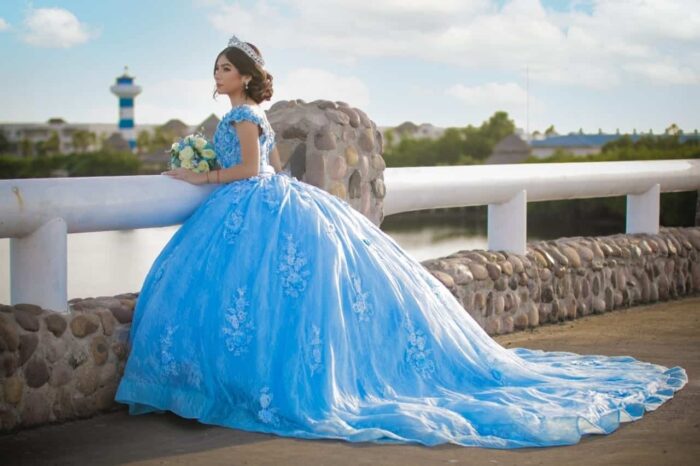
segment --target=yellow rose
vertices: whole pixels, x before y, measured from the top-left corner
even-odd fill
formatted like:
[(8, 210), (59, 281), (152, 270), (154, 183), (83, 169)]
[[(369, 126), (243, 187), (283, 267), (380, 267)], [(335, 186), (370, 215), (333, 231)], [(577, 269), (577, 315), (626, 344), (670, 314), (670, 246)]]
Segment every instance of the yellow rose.
[(181, 150), (179, 154), (179, 158), (184, 161), (188, 161), (192, 159), (194, 155), (194, 151), (193, 150), (190, 146), (187, 146)]
[(198, 136), (198, 137), (195, 138), (195, 142), (194, 143), (196, 148), (200, 150), (201, 151), (206, 146), (207, 142), (204, 138)]
[(201, 153), (203, 157), (207, 159), (211, 159), (215, 158), (215, 152), (211, 149), (206, 149), (201, 152)]
[(197, 168), (199, 171), (200, 172), (208, 172), (209, 170), (209, 166), (207, 162), (203, 160), (198, 163)]
[(193, 167), (193, 163), (192, 165), (191, 159), (186, 159), (188, 160), (183, 160), (181, 164), (181, 167), (187, 169), (192, 169)]

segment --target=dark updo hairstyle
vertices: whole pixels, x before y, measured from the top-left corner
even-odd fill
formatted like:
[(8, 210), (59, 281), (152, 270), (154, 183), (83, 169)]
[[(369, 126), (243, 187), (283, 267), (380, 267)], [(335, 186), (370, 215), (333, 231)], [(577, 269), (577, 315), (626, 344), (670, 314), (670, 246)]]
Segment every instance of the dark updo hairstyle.
[[(248, 85), (248, 89), (244, 89), (244, 93), (251, 98), (258, 104), (266, 100), (270, 100), (273, 94), (273, 86), (272, 84), (273, 76), (261, 67), (243, 51), (236, 47), (227, 47), (217, 55), (215, 62), (214, 71), (216, 68), (216, 63), (222, 54), (233, 64), (241, 75), (248, 75), (252, 77)], [(246, 43), (252, 47), (259, 56), (261, 55), (257, 47), (247, 41)], [(218, 94), (215, 89), (214, 98)]]

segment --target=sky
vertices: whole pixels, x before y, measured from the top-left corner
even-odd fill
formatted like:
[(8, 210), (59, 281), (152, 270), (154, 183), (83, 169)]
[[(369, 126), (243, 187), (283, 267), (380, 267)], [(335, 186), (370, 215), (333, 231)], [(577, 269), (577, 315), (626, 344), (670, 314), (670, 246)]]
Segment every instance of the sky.
[(0, 13), (0, 122), (44, 122), (54, 116), (76, 123), (117, 123), (117, 98), (108, 90), (126, 66), (143, 90), (135, 102), (135, 123), (161, 124), (174, 117), (195, 126), (212, 113), (222, 116), (231, 106), (226, 95), (213, 100), (213, 62), (232, 34), (259, 47), (274, 82), (274, 97), (262, 106), (266, 109), (279, 100), (341, 100), (365, 111), (378, 126), (395, 126), (405, 122), (430, 123), (441, 127), (479, 125), (497, 111), (506, 111), (518, 127), (530, 132), (554, 125), (557, 132), (662, 132), (673, 122), (687, 133), (700, 128), (700, 11), (697, 0), (370, 0), (284, 0), (272, 1), (196, 0), (114, 0), (90, 1), (1, 0)]

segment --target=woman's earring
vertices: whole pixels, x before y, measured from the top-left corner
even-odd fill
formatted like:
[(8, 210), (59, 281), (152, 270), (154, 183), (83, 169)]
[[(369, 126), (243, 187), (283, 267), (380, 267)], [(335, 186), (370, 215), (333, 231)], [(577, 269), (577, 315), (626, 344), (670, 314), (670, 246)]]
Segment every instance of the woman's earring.
[(245, 86), (245, 90), (247, 91), (248, 89), (249, 81), (246, 81)]

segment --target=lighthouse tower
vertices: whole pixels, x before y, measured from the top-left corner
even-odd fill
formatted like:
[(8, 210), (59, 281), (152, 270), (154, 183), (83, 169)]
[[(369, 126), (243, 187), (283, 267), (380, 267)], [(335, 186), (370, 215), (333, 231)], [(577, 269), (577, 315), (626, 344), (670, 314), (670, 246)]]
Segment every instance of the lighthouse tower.
[(136, 147), (136, 140), (134, 126), (134, 99), (141, 91), (141, 87), (133, 84), (134, 77), (128, 75), (128, 69), (125, 65), (124, 74), (116, 78), (116, 83), (110, 87), (111, 92), (119, 97), (119, 129), (121, 134), (128, 143), (133, 151)]

